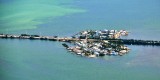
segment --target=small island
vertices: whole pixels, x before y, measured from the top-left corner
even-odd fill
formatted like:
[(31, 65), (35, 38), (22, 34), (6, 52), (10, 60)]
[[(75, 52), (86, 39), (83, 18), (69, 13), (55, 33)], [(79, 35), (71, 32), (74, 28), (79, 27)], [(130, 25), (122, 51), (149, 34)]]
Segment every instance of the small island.
[(16, 35), (10, 34), (0, 34), (0, 38), (5, 39), (22, 39), (39, 40), (44, 40), (55, 41), (66, 42), (61, 44), (68, 50), (68, 51), (77, 55), (79, 55), (89, 57), (101, 57), (106, 55), (111, 56), (121, 56), (126, 54), (131, 50), (125, 45), (145, 45), (160, 46), (160, 41), (146, 40), (127, 39), (121, 39), (121, 36), (128, 36), (129, 32), (125, 30), (109, 30), (106, 29), (102, 30), (87, 30), (79, 32), (70, 37), (66, 37), (50, 36), (33, 35), (25, 34)]
[[(74, 45), (70, 46), (66, 45), (68, 44), (63, 43), (62, 45), (69, 51), (74, 53), (78, 55), (90, 57), (96, 57), (108, 55), (112, 55), (117, 56), (117, 55), (121, 56), (129, 52), (131, 50), (128, 47), (120, 43), (114, 42), (114, 40), (119, 39), (120, 39), (121, 36), (126, 36), (128, 35), (128, 31), (124, 30), (119, 30), (121, 31), (115, 30), (108, 30), (104, 29), (106, 30), (92, 30), (82, 31), (72, 36), (72, 38), (76, 38), (81, 40), (78, 41), (74, 42), (71, 43)], [(84, 39), (82, 40), (80, 39)]]

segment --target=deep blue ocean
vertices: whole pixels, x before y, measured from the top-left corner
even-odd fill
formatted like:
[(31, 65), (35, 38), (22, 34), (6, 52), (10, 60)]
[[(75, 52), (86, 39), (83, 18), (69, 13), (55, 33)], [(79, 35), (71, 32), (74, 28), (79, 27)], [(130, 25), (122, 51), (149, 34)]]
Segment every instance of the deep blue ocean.
[[(152, 40), (160, 40), (160, 1), (158, 0), (93, 0), (26, 0), (0, 0), (0, 33), (13, 34), (20, 34), (24, 33), (33, 34), (55, 36), (71, 36), (76, 33), (82, 30), (86, 30), (90, 29), (97, 30), (108, 29), (127, 30), (131, 33), (125, 38)], [(121, 56), (108, 56), (97, 58), (88, 58), (75, 55), (69, 52), (63, 47), (61, 42), (44, 41), (36, 40), (29, 40), (7, 39), (0, 39), (0, 80), (160, 80), (160, 46), (143, 46), (127, 45), (131, 50), (127, 55)]]

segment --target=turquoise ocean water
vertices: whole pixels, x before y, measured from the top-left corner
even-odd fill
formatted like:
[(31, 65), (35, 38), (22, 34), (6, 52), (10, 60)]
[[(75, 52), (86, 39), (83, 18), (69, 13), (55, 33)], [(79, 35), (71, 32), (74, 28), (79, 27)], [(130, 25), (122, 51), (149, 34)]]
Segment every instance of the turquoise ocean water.
[[(19, 34), (23, 33), (36, 34), (47, 35), (70, 36), (73, 34), (82, 30), (91, 29), (97, 30), (104, 29), (123, 29), (127, 30), (131, 32), (127, 38), (141, 39), (154, 40), (160, 40), (160, 4), (159, 0), (107, 0), (0, 0), (0, 33)], [(108, 56), (100, 58), (89, 58), (77, 56), (69, 53), (65, 49), (60, 42), (56, 42), (35, 40), (28, 40), (6, 39), (0, 39), (0, 80), (83, 80), (135, 80), (160, 80), (160, 47), (154, 46), (138, 46), (128, 45), (131, 50), (127, 55), (121, 56)]]

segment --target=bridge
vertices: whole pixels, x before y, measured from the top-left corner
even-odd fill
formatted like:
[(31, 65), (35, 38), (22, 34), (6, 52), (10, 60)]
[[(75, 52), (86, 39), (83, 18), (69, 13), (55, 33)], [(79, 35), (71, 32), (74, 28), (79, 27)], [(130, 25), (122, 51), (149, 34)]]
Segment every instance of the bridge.
[(160, 46), (160, 41), (148, 40), (143, 40), (129, 39), (102, 39), (104, 40), (98, 39), (81, 39), (77, 38), (65, 37), (51, 36), (45, 36), (33, 35), (23, 34), (19, 35), (7, 34), (0, 34), (0, 38), (7, 39), (23, 39), (38, 40), (45, 40), (56, 41), (67, 42), (82, 41), (86, 40), (90, 42), (91, 42), (106, 41), (115, 43), (120, 44), (135, 45), (147, 45)]

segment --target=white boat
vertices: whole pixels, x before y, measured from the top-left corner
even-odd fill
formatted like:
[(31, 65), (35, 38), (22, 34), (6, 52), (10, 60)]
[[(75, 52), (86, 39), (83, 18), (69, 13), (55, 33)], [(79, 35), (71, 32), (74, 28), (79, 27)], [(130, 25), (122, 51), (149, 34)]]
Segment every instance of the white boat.
[(89, 55), (88, 57), (92, 58), (96, 57), (96, 55)]

